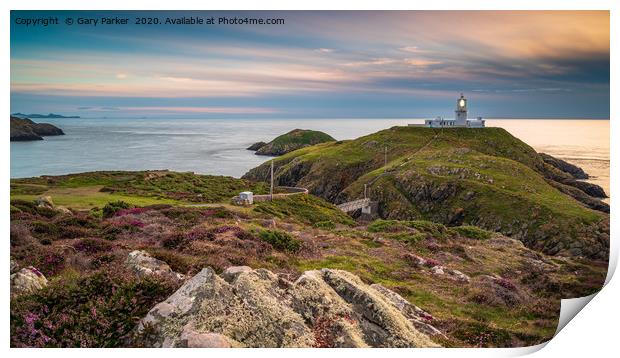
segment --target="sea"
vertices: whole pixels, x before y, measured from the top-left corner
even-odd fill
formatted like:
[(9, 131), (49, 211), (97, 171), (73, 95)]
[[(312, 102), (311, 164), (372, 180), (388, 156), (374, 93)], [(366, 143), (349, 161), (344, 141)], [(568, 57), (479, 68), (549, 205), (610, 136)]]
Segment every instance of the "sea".
[[(11, 142), (10, 153), (10, 178), (17, 178), (105, 170), (130, 170), (167, 169), (177, 171), (190, 171), (195, 173), (239, 177), (252, 168), (266, 161), (268, 157), (258, 156), (245, 149), (254, 142), (263, 141), (268, 142), (277, 136), (296, 128), (318, 130), (328, 133), (337, 140), (352, 139), (394, 126), (405, 126), (410, 123), (423, 123), (422, 119), (186, 119), (77, 118), (54, 118), (37, 121), (51, 123), (61, 128), (67, 135), (47, 137), (42, 141)], [(588, 181), (601, 185), (609, 196), (610, 158), (610, 143), (609, 120), (517, 119), (487, 119), (487, 126), (502, 127), (537, 150), (565, 160), (583, 168), (591, 177)]]

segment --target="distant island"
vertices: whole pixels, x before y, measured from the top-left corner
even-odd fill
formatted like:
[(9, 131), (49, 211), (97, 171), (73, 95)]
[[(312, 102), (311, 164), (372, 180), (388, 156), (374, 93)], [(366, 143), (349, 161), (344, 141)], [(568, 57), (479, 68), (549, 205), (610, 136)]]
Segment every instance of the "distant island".
[(22, 141), (43, 140), (43, 136), (49, 136), (64, 135), (64, 132), (60, 128), (48, 123), (37, 123), (27, 118), (22, 118), (10, 116), (10, 141)]
[(246, 149), (254, 151), (256, 155), (279, 156), (306, 147), (322, 143), (335, 141), (335, 139), (326, 133), (319, 131), (299, 129), (295, 129), (287, 133), (279, 136), (268, 143), (262, 142), (255, 143)]
[(11, 114), (11, 116), (21, 118), (34, 118), (38, 119), (45, 118), (80, 118), (80, 116), (65, 116), (58, 114), (50, 113), (45, 115), (43, 114), (25, 114), (18, 112), (16, 113)]

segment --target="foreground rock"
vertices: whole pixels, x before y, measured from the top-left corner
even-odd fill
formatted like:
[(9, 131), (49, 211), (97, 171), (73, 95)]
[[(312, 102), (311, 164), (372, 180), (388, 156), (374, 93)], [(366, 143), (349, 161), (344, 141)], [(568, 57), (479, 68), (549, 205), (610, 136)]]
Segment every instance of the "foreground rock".
[(135, 250), (128, 254), (126, 261), (126, 265), (135, 272), (140, 275), (156, 275), (169, 278), (176, 280), (180, 280), (184, 279), (184, 275), (174, 272), (165, 262), (152, 257), (145, 251)]
[(64, 135), (64, 132), (59, 128), (47, 123), (36, 123), (29, 119), (25, 118), (21, 118), (10, 116), (10, 141), (20, 141), (43, 140), (42, 136), (47, 136)]
[(23, 268), (15, 273), (11, 274), (10, 278), (11, 282), (11, 295), (17, 295), (33, 293), (47, 286), (47, 279), (40, 271), (30, 265), (29, 267)]
[(139, 323), (134, 344), (152, 347), (432, 347), (438, 346), (428, 336), (442, 333), (430, 325), (432, 316), (409, 303), (396, 293), (378, 285), (368, 286), (356, 276), (345, 271), (326, 269), (305, 272), (296, 282), (289, 282), (265, 269), (252, 270), (248, 267), (230, 267), (220, 277), (210, 268), (206, 268), (189, 280), (176, 292), (165, 301), (158, 304)]

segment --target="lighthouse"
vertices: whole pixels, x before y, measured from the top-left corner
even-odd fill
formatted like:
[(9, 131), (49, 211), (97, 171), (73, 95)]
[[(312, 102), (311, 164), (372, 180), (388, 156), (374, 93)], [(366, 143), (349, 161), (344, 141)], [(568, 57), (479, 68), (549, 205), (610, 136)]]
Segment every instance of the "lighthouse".
[[(474, 128), (481, 128), (485, 127), (485, 120), (480, 117), (473, 119), (468, 119), (468, 115), (467, 100), (463, 94), (461, 93), (460, 97), (456, 100), (455, 119), (445, 119), (442, 117), (438, 117), (434, 119), (425, 120), (424, 126), (434, 128), (453, 128), (457, 127)], [(408, 126), (418, 126), (420, 125), (411, 124)]]
[(457, 99), (457, 103), (455, 113), (455, 121), (454, 125), (457, 126), (467, 126), (467, 99), (463, 96), (462, 92), (459, 99)]

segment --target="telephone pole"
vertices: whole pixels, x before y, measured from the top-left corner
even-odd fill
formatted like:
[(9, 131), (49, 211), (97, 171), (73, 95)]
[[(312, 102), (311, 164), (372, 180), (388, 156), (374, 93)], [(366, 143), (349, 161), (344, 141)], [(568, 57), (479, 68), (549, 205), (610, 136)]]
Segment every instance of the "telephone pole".
[(274, 177), (274, 162), (272, 159), (271, 163), (271, 167), (270, 174), (271, 172), (270, 183), (270, 201), (273, 201), (273, 195)]

